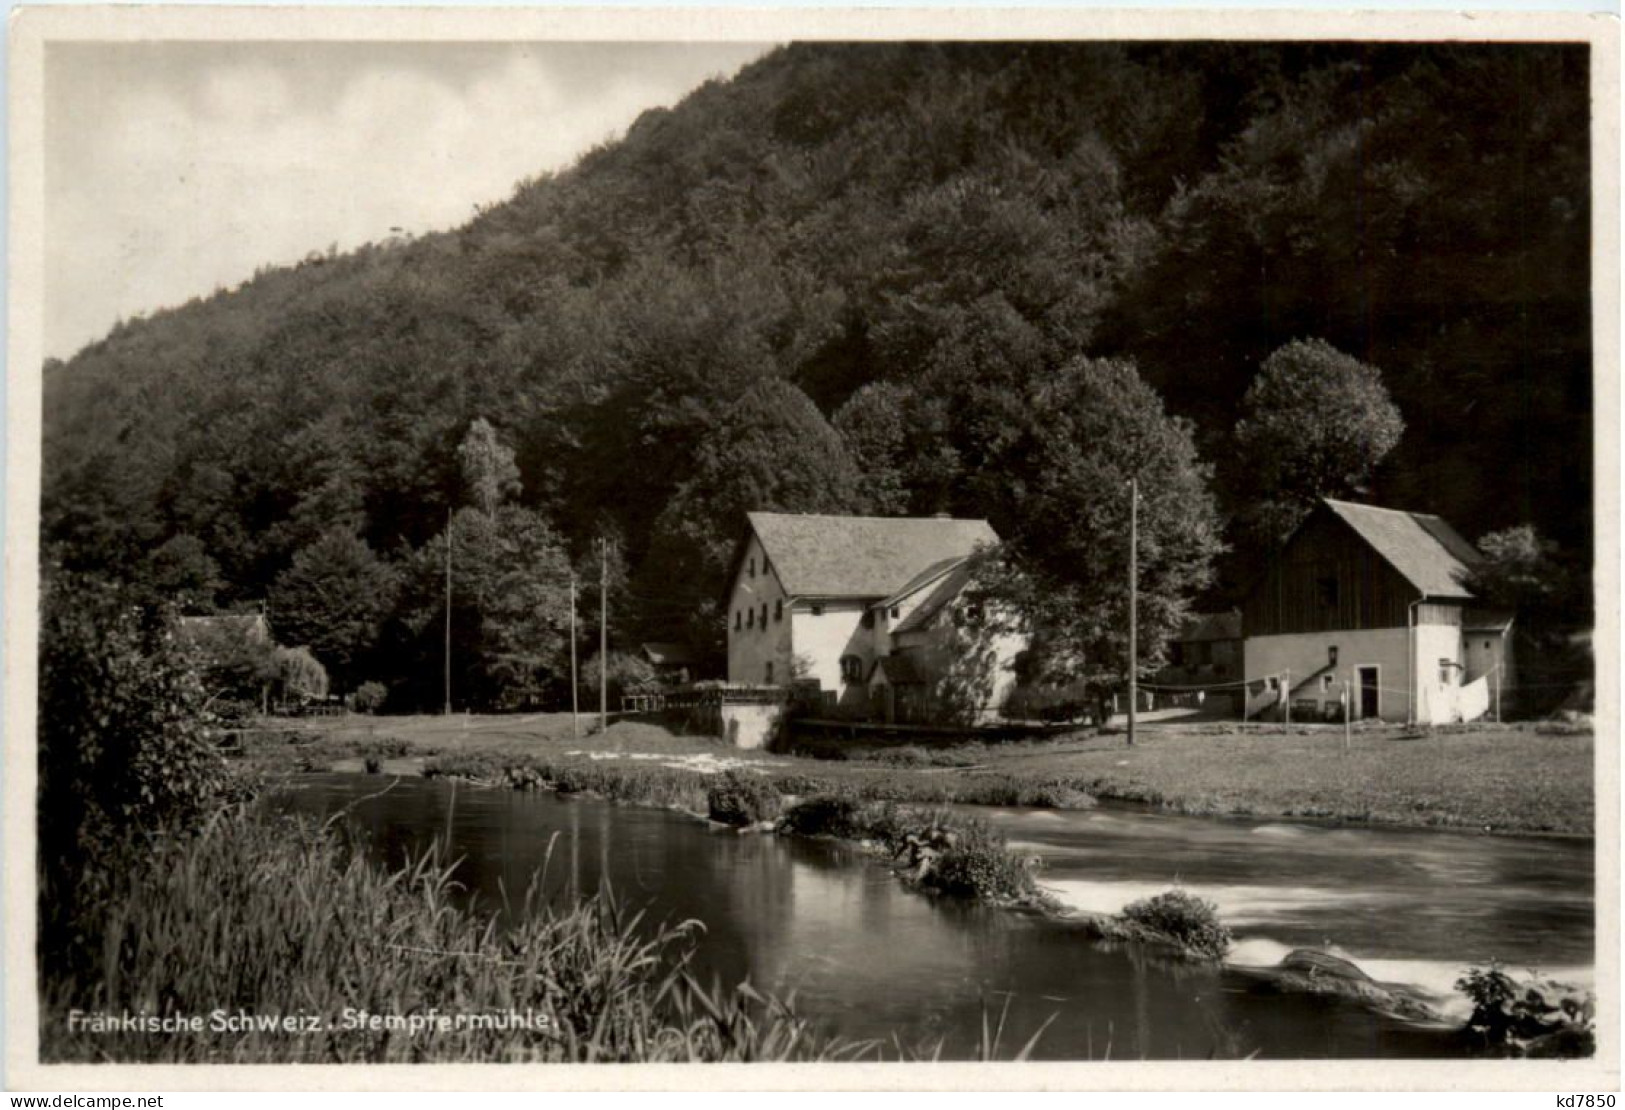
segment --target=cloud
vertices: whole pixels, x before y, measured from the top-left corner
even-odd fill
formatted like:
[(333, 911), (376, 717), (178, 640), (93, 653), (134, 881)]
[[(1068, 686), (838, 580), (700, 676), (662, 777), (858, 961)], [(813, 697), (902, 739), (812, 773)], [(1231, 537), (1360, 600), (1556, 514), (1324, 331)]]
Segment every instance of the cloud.
[(646, 108), (673, 103), (710, 75), (730, 72), (762, 47), (521, 47), (386, 49), (246, 50), (238, 43), (233, 49), (176, 56), (168, 66), (98, 57), (63, 59), (57, 82), (47, 82), (46, 347), (62, 357), (104, 333), (116, 319), (172, 305), (242, 281), (261, 265), (290, 263), (332, 244), (343, 250), (388, 237), (396, 227), (417, 233), (459, 225), (480, 205), (502, 200), (519, 180), (567, 165), (587, 149), (621, 132)]

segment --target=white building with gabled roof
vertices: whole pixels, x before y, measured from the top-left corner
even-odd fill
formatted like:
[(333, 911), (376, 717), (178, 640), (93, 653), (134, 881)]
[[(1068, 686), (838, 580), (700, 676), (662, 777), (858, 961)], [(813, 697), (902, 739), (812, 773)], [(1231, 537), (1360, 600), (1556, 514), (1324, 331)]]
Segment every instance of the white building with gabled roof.
[(1473, 719), (1497, 713), (1515, 682), (1512, 647), (1512, 614), (1484, 608), (1471, 589), (1472, 572), (1481, 556), (1441, 517), (1324, 498), (1262, 570), (1241, 605), (1245, 676), (1249, 683), (1249, 707), (1277, 711), (1288, 703), (1295, 719), (1341, 717), (1345, 703), (1350, 717), (1431, 724)]
[[(728, 596), (728, 674), (730, 683), (778, 685), (815, 682), (826, 705), (879, 718), (925, 720), (932, 715), (933, 690), (951, 664), (952, 612), (969, 580), (968, 558), (980, 547), (996, 544), (999, 538), (987, 521), (949, 518), (892, 518), (753, 512), (737, 546)], [(1014, 658), (1027, 645), (1020, 637), (1004, 636), (992, 653), (987, 713), (991, 717), (1014, 682)]]

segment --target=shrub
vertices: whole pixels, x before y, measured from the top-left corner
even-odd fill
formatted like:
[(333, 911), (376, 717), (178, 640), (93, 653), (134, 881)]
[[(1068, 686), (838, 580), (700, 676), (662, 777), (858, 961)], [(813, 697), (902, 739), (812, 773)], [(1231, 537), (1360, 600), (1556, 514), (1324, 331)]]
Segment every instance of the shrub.
[(1076, 810), (1093, 808), (1097, 803), (1093, 796), (1064, 782), (1041, 783), (1018, 791), (1017, 805), (1024, 807)]
[(1229, 929), (1219, 921), (1216, 908), (1212, 903), (1180, 890), (1173, 890), (1127, 905), (1120, 916), (1155, 938), (1173, 943), (1191, 954), (1212, 959), (1221, 959), (1229, 950), (1232, 937)]
[(780, 830), (797, 835), (826, 835), (844, 838), (857, 838), (862, 836), (864, 827), (861, 818), (862, 806), (854, 797), (824, 794), (808, 798), (789, 807), (780, 818)]
[(422, 771), (424, 778), (446, 777), (488, 782), (499, 781), (507, 776), (507, 768), (496, 755), (479, 752), (441, 754), (425, 761)]
[(364, 761), (364, 765), (366, 773), (371, 774), (379, 774), (382, 769), (382, 760), (376, 756), (367, 756)]
[[(660, 689), (659, 678), (652, 664), (640, 656), (612, 651), (608, 655), (607, 682), (606, 695), (612, 704), (619, 704), (620, 697), (630, 694), (652, 693)], [(598, 697), (600, 690), (600, 659), (595, 653), (582, 666), (580, 681), (582, 699), (589, 703)]]
[(210, 715), (218, 722), (235, 725), (255, 719), (259, 716), (260, 707), (258, 703), (237, 698), (221, 696), (209, 703)]
[(827, 761), (847, 761), (853, 756), (847, 743), (841, 741), (825, 739), (809, 739), (799, 741), (790, 753), (799, 757)]
[(327, 697), (329, 687), (328, 673), (321, 662), (306, 647), (286, 648), (279, 647), (274, 650), (274, 656), (281, 696), (285, 700), (302, 702), (307, 701), (318, 701)]
[(707, 791), (707, 808), (711, 820), (734, 826), (748, 826), (773, 819), (778, 815), (781, 805), (780, 797), (770, 784), (761, 778), (736, 771), (727, 771)]
[(982, 821), (957, 818), (938, 822), (926, 830), (923, 837), (929, 842), (941, 845), (937, 855), (922, 868), (919, 878), (922, 886), (956, 897), (999, 902), (1025, 900), (1036, 895), (1033, 859), (1016, 855), (1009, 850), (1003, 837)]
[(231, 780), (206, 724), (208, 699), (193, 654), (177, 638), (175, 620), (164, 613), (134, 608), (120, 589), (87, 577), (66, 576), (44, 583), (39, 644), (38, 796), (40, 952), (43, 965), (78, 959), (69, 949), (72, 923), (82, 911), (81, 902), (97, 897), (87, 861), (99, 861), (109, 875), (132, 845), (187, 832), (219, 806)]
[(358, 712), (368, 714), (376, 713), (384, 704), (387, 698), (387, 689), (380, 683), (373, 681), (363, 682), (352, 695), (352, 706)]
[(907, 745), (896, 748), (884, 749), (867, 754), (867, 758), (879, 763), (892, 766), (913, 767), (929, 765), (933, 762), (931, 755), (921, 748), (913, 745)]
[[(42, 821), (71, 838), (85, 832), (87, 821), (116, 836), (134, 828), (147, 833), (196, 823), (214, 806), (226, 772), (205, 724), (208, 698), (191, 655), (176, 639), (174, 622), (161, 614), (130, 609), (116, 589), (89, 580), (73, 579), (46, 587), (41, 631), (39, 756)], [(47, 834), (42, 849), (67, 848)]]
[[(1454, 985), (1475, 1004), (1465, 1029), (1484, 1048), (1498, 1053), (1579, 1056), (1594, 1054), (1593, 1000), (1556, 984), (1534, 980), (1521, 984), (1493, 963), (1487, 968), (1472, 967)], [(1553, 1041), (1557, 1050), (1550, 1053), (1540, 1051), (1538, 1044)]]

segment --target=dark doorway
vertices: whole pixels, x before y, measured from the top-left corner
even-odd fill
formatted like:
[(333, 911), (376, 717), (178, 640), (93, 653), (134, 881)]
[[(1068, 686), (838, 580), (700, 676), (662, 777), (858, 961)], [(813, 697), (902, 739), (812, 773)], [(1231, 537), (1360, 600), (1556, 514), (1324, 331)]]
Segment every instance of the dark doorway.
[(1380, 715), (1379, 667), (1375, 666), (1359, 666), (1357, 670), (1359, 689), (1359, 715), (1361, 719), (1374, 719)]

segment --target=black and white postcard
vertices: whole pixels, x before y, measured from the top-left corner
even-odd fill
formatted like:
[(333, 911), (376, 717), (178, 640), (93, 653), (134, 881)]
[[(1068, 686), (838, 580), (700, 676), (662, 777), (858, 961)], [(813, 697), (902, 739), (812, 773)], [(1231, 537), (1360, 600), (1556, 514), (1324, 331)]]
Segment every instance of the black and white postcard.
[(7, 1075), (24, 1090), (258, 1087), (281, 1064), (287, 1087), (1618, 1088), (1618, 20), (1599, 15), (1028, 12), (107, 9), (26, 9), (12, 26), (5, 785)]

